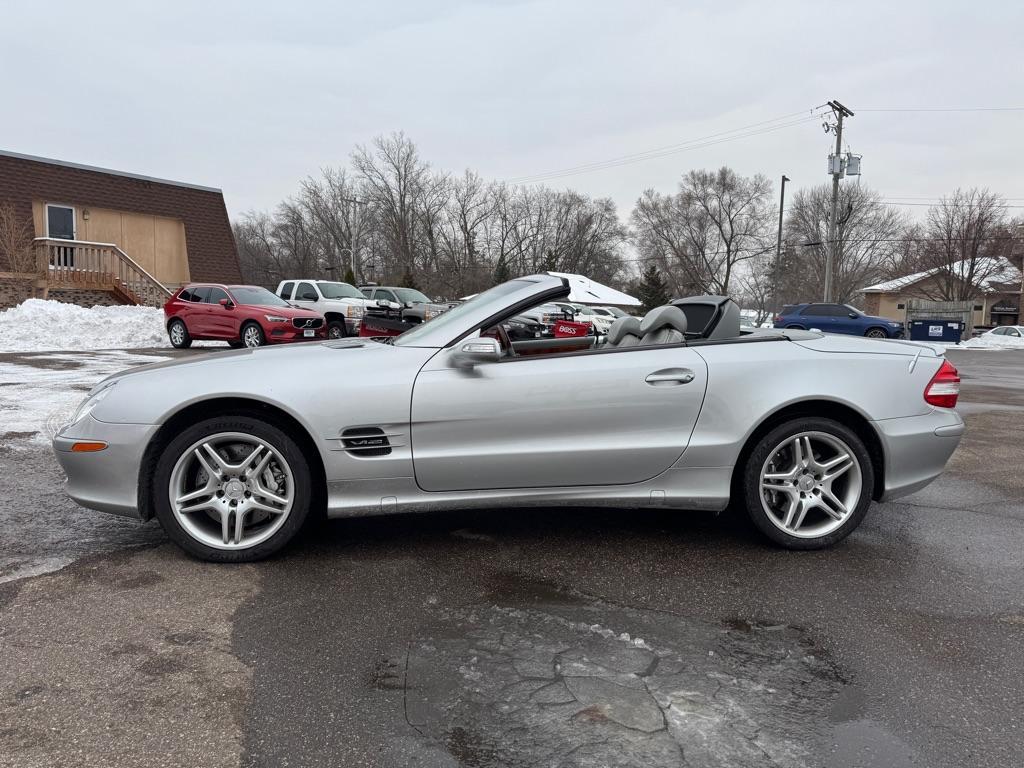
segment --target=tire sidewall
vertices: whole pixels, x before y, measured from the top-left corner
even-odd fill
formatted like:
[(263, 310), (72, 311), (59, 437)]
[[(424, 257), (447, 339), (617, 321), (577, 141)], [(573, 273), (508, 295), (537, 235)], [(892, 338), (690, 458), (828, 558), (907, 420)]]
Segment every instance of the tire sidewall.
[(259, 331), (260, 342), (256, 347), (264, 346), (267, 344), (266, 335), (259, 323), (252, 321), (248, 321), (241, 326), (239, 335), (239, 339), (244, 347), (249, 347), (245, 342), (245, 334), (248, 328), (253, 327)]
[[(230, 415), (203, 420), (189, 427), (173, 438), (162, 451), (149, 481), (156, 517), (169, 537), (189, 554), (203, 560), (215, 562), (251, 562), (265, 558), (277, 552), (298, 534), (309, 515), (312, 493), (312, 476), (307, 462), (300, 448), (291, 437), (275, 425), (244, 415)], [(196, 540), (183, 528), (174, 516), (168, 494), (171, 474), (176, 463), (184, 451), (204, 437), (223, 432), (238, 432), (252, 435), (268, 443), (285, 458), (291, 469), (295, 490), (292, 508), (286, 521), (272, 537), (250, 548), (242, 550), (224, 550), (211, 547)]]
[[(345, 321), (332, 320), (327, 323), (327, 336), (329, 339), (334, 338), (344, 338), (348, 336), (347, 327)], [(331, 337), (331, 329), (336, 327), (340, 328), (340, 335), (335, 337)]]
[[(839, 542), (855, 530), (863, 520), (871, 503), (872, 491), (874, 487), (874, 471), (870, 456), (861, 438), (852, 429), (837, 421), (821, 417), (801, 417), (787, 421), (772, 429), (759, 440), (747, 458), (743, 474), (743, 496), (748, 516), (760, 532), (777, 544), (790, 549), (807, 550), (826, 548)], [(771, 522), (761, 503), (761, 469), (771, 453), (785, 439), (799, 433), (812, 431), (825, 432), (838, 438), (848, 445), (860, 465), (862, 486), (860, 497), (856, 507), (841, 527), (826, 535), (815, 538), (800, 538), (786, 533)]]
[[(173, 348), (184, 349), (190, 347), (192, 340), (186, 325), (183, 320), (175, 317), (168, 325), (168, 336)], [(180, 325), (183, 332), (183, 340), (180, 344), (175, 342), (172, 331), (173, 328)]]

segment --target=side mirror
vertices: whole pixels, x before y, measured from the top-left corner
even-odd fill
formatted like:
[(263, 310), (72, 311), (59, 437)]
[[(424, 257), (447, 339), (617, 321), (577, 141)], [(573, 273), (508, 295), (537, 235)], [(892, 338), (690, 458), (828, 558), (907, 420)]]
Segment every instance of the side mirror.
[(381, 299), (376, 300), (376, 307), (386, 308), (390, 308), (390, 304), (387, 300)]
[(497, 339), (486, 337), (481, 337), (461, 342), (456, 351), (452, 356), (452, 360), (456, 367), (463, 368), (471, 368), (479, 364), (499, 362), (502, 356), (501, 346)]
[(404, 302), (404, 308), (408, 309), (414, 307), (414, 303), (410, 301), (406, 301), (408, 302)]
[(859, 316), (855, 313), (849, 313), (848, 316), (851, 319), (857, 319), (858, 317)]
[(230, 308), (234, 306), (230, 299), (226, 298), (222, 298), (218, 301), (220, 305), (225, 308)]
[(308, 301), (318, 301), (318, 296), (315, 292), (307, 291), (302, 294), (302, 299)]

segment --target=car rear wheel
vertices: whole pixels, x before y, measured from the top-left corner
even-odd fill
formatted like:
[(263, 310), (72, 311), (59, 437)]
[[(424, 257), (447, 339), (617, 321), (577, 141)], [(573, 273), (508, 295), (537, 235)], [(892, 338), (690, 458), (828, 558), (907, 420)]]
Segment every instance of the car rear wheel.
[(328, 322), (327, 329), (327, 336), (331, 339), (339, 339), (347, 336), (347, 329), (344, 321), (338, 320), (332, 320)]
[(866, 337), (880, 339), (885, 339), (889, 337), (886, 331), (880, 328), (870, 328), (865, 334)]
[(261, 327), (257, 323), (249, 322), (242, 326), (241, 333), (241, 341), (244, 346), (251, 348), (262, 346), (266, 343), (265, 335)]
[(863, 441), (844, 424), (825, 418), (806, 417), (789, 421), (773, 429), (759, 440), (748, 457), (743, 476), (745, 502), (748, 514), (756, 527), (771, 540), (790, 549), (816, 549), (831, 546), (849, 535), (862, 521), (870, 504), (874, 480), (871, 460)]
[(179, 349), (190, 348), (192, 340), (185, 324), (181, 319), (173, 319), (168, 326), (168, 331), (169, 339), (173, 347)]
[(156, 516), (169, 537), (194, 557), (217, 562), (247, 562), (264, 558), (279, 550), (299, 532), (308, 515), (311, 496), (311, 473), (299, 447), (290, 436), (277, 427), (246, 415), (217, 417), (197, 423), (173, 439), (161, 455), (154, 472), (152, 489)]

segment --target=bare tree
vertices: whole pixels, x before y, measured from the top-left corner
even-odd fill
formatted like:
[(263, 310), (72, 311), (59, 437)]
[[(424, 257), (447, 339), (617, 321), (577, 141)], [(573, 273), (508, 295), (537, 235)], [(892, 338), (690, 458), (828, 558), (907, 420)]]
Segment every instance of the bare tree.
[(20, 216), (14, 204), (10, 202), (2, 202), (0, 206), (0, 268), (5, 265), (11, 272), (22, 274), (33, 274), (38, 271), (35, 250), (33, 245), (34, 227), (31, 217)]
[[(885, 277), (894, 264), (900, 260), (899, 255), (906, 242), (904, 233), (907, 225), (906, 216), (895, 209), (881, 204), (879, 193), (858, 184), (841, 184), (838, 209), (836, 262), (833, 266), (833, 296), (837, 302), (852, 301), (859, 289)], [(790, 271), (781, 277), (793, 286), (798, 286), (804, 301), (817, 300), (824, 292), (825, 257), (828, 250), (828, 224), (831, 211), (831, 185), (798, 190), (792, 200), (785, 223), (785, 235), (787, 242), (794, 246), (797, 259), (789, 263)]]
[(922, 263), (926, 268), (935, 270), (934, 278), (929, 282), (934, 298), (941, 300), (962, 301), (972, 299), (976, 293), (978, 284), (1003, 268), (1003, 261), (996, 257), (1009, 255), (1012, 249), (1012, 239), (1006, 225), (1005, 202), (1002, 197), (983, 189), (957, 190), (951, 196), (942, 198), (939, 204), (929, 209), (926, 228), (927, 238), (922, 254)]
[(692, 171), (685, 176), (674, 195), (664, 195), (651, 190), (645, 191), (635, 206), (632, 217), (636, 245), (643, 259), (664, 265), (676, 292), (692, 290), (725, 295), (729, 293), (737, 265), (766, 251), (770, 242), (775, 211), (773, 207), (770, 181), (765, 176), (742, 177), (731, 169), (723, 167), (717, 171)]

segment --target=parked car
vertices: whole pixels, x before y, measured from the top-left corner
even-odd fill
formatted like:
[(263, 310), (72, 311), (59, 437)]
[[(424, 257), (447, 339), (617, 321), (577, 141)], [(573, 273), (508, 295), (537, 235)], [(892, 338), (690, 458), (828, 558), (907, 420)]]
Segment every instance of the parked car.
[(407, 321), (413, 323), (420, 323), (425, 322), (447, 311), (450, 305), (434, 302), (421, 292), (415, 289), (402, 287), (369, 285), (359, 287), (365, 297), (375, 302), (385, 302), (388, 309), (403, 308), (403, 318)]
[(327, 325), (327, 336), (332, 339), (352, 335), (359, 335), (360, 322), (367, 306), (373, 304), (356, 287), (344, 282), (317, 280), (286, 280), (279, 283), (276, 292), (278, 296), (296, 306), (317, 312), (325, 318)]
[(575, 319), (578, 322), (589, 322), (592, 326), (595, 332), (601, 334), (606, 334), (616, 318), (611, 314), (600, 310), (600, 308), (583, 305), (578, 305)]
[(902, 338), (905, 331), (904, 324), (896, 320), (868, 315), (856, 308), (846, 304), (820, 303), (803, 303), (784, 306), (782, 312), (774, 317), (774, 328), (815, 329), (823, 332), (855, 335), (881, 339), (892, 338)]
[(265, 288), (245, 285), (190, 284), (177, 291), (163, 306), (169, 338), (175, 348), (189, 348), (194, 340), (223, 340), (233, 347), (255, 347), (271, 344), (322, 339), (326, 337), (323, 317), (318, 313), (294, 307)]
[[(134, 368), (99, 382), (53, 441), (70, 496), (84, 506), (146, 520), (156, 517), (172, 540), (196, 557), (217, 561), (248, 561), (269, 555), (287, 544), (310, 518), (453, 509), (575, 505), (724, 510), (732, 499), (770, 540), (791, 549), (832, 546), (860, 525), (872, 499), (889, 500), (914, 492), (938, 477), (965, 427), (955, 408), (960, 380), (955, 368), (931, 346), (781, 329), (740, 330), (739, 308), (726, 297), (693, 297), (617, 321), (606, 337), (509, 340), (491, 330), (533, 305), (571, 297), (579, 276), (544, 274), (510, 280), (384, 344), (357, 338), (257, 350), (244, 356), (218, 355)], [(609, 289), (589, 281), (587, 291), (598, 296)]]

